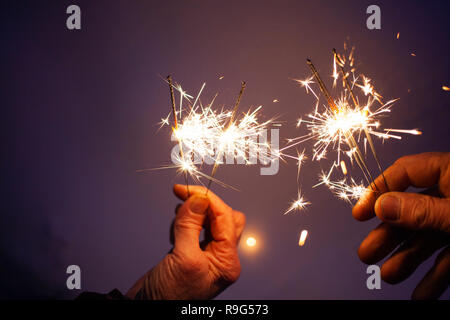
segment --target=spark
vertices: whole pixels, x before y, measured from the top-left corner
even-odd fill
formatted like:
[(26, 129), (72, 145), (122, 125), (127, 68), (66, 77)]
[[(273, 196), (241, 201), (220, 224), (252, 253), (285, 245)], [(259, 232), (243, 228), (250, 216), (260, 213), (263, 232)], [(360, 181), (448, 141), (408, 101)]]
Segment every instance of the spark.
[[(333, 48), (332, 70), (333, 88), (335, 88), (338, 81), (342, 80), (342, 90), (338, 90), (337, 98), (333, 98), (310, 59), (306, 61), (313, 75), (304, 80), (292, 79), (304, 87), (307, 93), (311, 92), (317, 100), (313, 111), (297, 121), (297, 127), (303, 126), (308, 132), (298, 137), (288, 139), (288, 145), (280, 149), (283, 155), (290, 149), (308, 141), (313, 141), (312, 155), (311, 159), (317, 162), (328, 158), (330, 151), (336, 156), (331, 158), (331, 164), (318, 185), (325, 184), (339, 197), (345, 200), (356, 200), (365, 188), (363, 184), (356, 184), (351, 175), (351, 169), (355, 164), (360, 169), (367, 184), (372, 188), (378, 188), (374, 183), (373, 175), (367, 163), (367, 148), (371, 152), (376, 162), (380, 174), (384, 177), (380, 159), (375, 149), (373, 137), (383, 140), (390, 139), (401, 139), (400, 134), (407, 134), (418, 135), (422, 132), (416, 129), (411, 130), (399, 129), (382, 129), (381, 119), (389, 114), (397, 99), (385, 101), (375, 88), (370, 78), (362, 74), (356, 74), (354, 58), (354, 46), (347, 56), (339, 55)], [(317, 86), (324, 97), (324, 103), (314, 91), (312, 86)], [(350, 168), (343, 159), (347, 157), (350, 161)], [(343, 178), (336, 176), (338, 167)], [(288, 211), (295, 208), (295, 201)], [(384, 179), (387, 188), (387, 183)]]
[(321, 178), (321, 182), (317, 185), (324, 184), (339, 198), (349, 202), (358, 200), (367, 192), (371, 191), (365, 187), (363, 183), (357, 184), (352, 177), (349, 184), (346, 179), (344, 179), (337, 181), (331, 181), (328, 175), (322, 173)]
[[(387, 132), (396, 132), (409, 134), (414, 135), (421, 135), (422, 133), (422, 132), (416, 129), (409, 130), (399, 129), (383, 129)], [(399, 138), (401, 138), (400, 136)]]
[(341, 159), (340, 166), (341, 164), (342, 173), (345, 175), (347, 175), (348, 172), (346, 166), (345, 162), (342, 160)]
[(400, 36), (400, 32), (398, 32), (396, 37), (398, 40)]
[(299, 246), (303, 246), (305, 243), (308, 235), (308, 231), (306, 230), (302, 230), (300, 234), (299, 242)]
[(299, 189), (297, 199), (292, 202), (290, 207), (288, 209), (284, 214), (285, 215), (295, 210), (298, 211), (302, 211), (307, 206), (311, 203), (307, 201), (306, 201), (304, 197), (301, 194), (300, 190)]
[(292, 79), (301, 85), (303, 88), (304, 86), (306, 91), (308, 94), (310, 90), (317, 99), (318, 99), (318, 97), (314, 91), (312, 90), (311, 85), (315, 82), (313, 81), (314, 77), (311, 76), (310, 78), (304, 80), (296, 79)]
[(415, 53), (411, 53), (411, 56), (416, 57), (416, 54)]
[(160, 125), (158, 130), (162, 128), (162, 127), (166, 125), (168, 126), (169, 124), (169, 120), (171, 113), (169, 113), (166, 118), (161, 118), (161, 120), (158, 124)]
[(442, 88), (444, 91), (450, 91), (450, 88), (447, 86), (443, 85)]
[[(170, 87), (181, 93), (178, 102), (179, 107), (174, 118), (174, 126), (172, 127), (173, 137), (179, 144), (179, 154), (172, 155), (172, 159), (179, 172), (190, 176), (197, 182), (201, 182), (201, 178), (205, 178), (212, 182), (218, 182), (214, 177), (214, 172), (210, 175), (203, 174), (197, 166), (205, 164), (217, 166), (223, 162), (223, 158), (232, 159), (241, 160), (243, 164), (253, 164), (250, 154), (260, 154), (260, 161), (272, 161), (275, 153), (267, 143), (258, 142), (258, 138), (272, 124), (272, 119), (263, 122), (259, 121), (259, 113), (263, 106), (250, 110), (240, 115), (235, 111), (236, 107), (232, 110), (213, 108), (217, 93), (207, 105), (203, 105), (200, 98), (206, 84), (204, 82), (195, 98), (182, 89), (180, 85), (172, 85)], [(171, 112), (167, 117), (161, 120), (160, 126), (170, 126), (170, 116), (175, 113)], [(173, 110), (178, 109), (175, 105), (175, 98), (173, 98)], [(172, 168), (175, 166), (166, 166), (162, 168)], [(223, 186), (228, 186), (223, 183), (219, 182)], [(185, 102), (183, 107), (183, 99)]]
[(274, 99), (273, 102), (274, 103), (278, 103), (280, 101), (278, 99)]
[(299, 153), (297, 149), (297, 157), (295, 159), (297, 162), (297, 185), (299, 182), (299, 180), (301, 168), (304, 162), (307, 158), (305, 154), (305, 149), (301, 152), (303, 153)]

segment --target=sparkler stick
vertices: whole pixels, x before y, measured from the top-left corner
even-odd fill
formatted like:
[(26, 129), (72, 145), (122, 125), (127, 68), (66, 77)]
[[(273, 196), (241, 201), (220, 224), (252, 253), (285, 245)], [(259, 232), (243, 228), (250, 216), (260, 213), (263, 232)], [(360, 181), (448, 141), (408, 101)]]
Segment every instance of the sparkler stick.
[[(168, 74), (167, 79), (167, 80), (169, 84), (170, 95), (171, 99), (172, 110), (174, 119), (174, 129), (178, 131), (178, 126), (176, 109), (175, 102), (173, 87), (172, 80), (172, 76)], [(188, 174), (186, 170), (184, 173), (187, 190), (188, 197), (190, 196), (189, 187)], [(182, 143), (181, 139), (178, 139), (179, 146), (180, 150), (180, 156), (182, 160), (184, 160), (184, 156), (182, 147)]]
[[(354, 138), (352, 134), (348, 129), (344, 133), (348, 145), (349, 145), (350, 149), (355, 150), (355, 159), (358, 165), (363, 173), (364, 177), (373, 190), (372, 184), (377, 187), (371, 174), (366, 165), (362, 154), (359, 147)], [(314, 65), (310, 59), (307, 59), (307, 63), (311, 70), (313, 75), (317, 82), (322, 93), (326, 99), (330, 108), (334, 113), (338, 113), (339, 109), (336, 105), (334, 101), (322, 80)]]
[[(344, 64), (337, 53), (336, 49), (334, 47), (333, 50), (334, 57), (337, 61), (346, 87), (349, 92), (355, 107), (355, 108), (359, 109), (359, 105), (353, 91), (347, 78), (347, 76), (344, 70)], [(377, 164), (380, 173), (383, 179), (385, 186), (387, 190), (385, 191), (389, 191), (389, 187), (387, 183), (387, 181), (384, 175), (384, 171), (382, 167), (381, 162), (378, 156), (374, 146), (372, 138), (369, 133), (367, 129), (368, 128), (364, 128), (364, 132), (370, 147), (372, 153)], [(377, 187), (376, 184), (375, 187)]]
[(343, 79), (344, 82), (351, 96), (355, 107), (358, 108), (359, 105), (357, 101), (353, 91), (348, 80), (348, 77), (344, 70), (343, 66), (344, 64), (337, 53), (336, 49), (333, 48), (332, 52), (333, 50), (334, 57), (338, 63)]
[[(195, 98), (184, 91), (179, 84), (172, 84), (172, 79), (169, 75), (166, 80), (169, 85), (172, 106), (172, 110), (166, 118), (161, 118), (160, 128), (165, 125), (170, 126), (169, 120), (172, 113), (175, 115), (172, 130), (177, 142), (177, 149), (170, 155), (174, 165), (168, 165), (158, 168), (137, 170), (140, 172), (176, 168), (178, 172), (185, 174), (186, 182), (189, 192), (189, 187), (187, 175), (191, 176), (194, 181), (201, 183), (202, 178), (209, 180), (209, 184), (206, 192), (206, 196), (212, 182), (237, 190), (237, 189), (218, 180), (213, 177), (220, 163), (220, 158), (224, 155), (243, 158), (245, 164), (253, 164), (253, 159), (247, 160), (246, 153), (248, 149), (251, 154), (261, 154), (261, 150), (265, 150), (269, 146), (265, 143), (258, 142), (258, 138), (267, 128), (273, 119), (262, 122), (258, 122), (258, 113), (262, 106), (247, 112), (237, 120), (237, 112), (245, 86), (244, 81), (237, 100), (232, 110), (214, 110), (213, 106), (217, 93), (207, 105), (203, 105), (200, 98), (206, 83), (204, 83)], [(200, 170), (205, 162), (214, 165), (212, 176), (208, 176)], [(175, 107), (174, 90), (180, 92), (179, 113)], [(187, 107), (182, 108), (183, 98), (189, 102)], [(275, 157), (282, 157), (276, 153)], [(218, 154), (215, 160), (214, 154)], [(190, 99), (194, 99), (192, 104)], [(197, 164), (201, 164), (198, 168)]]
[[(228, 122), (225, 132), (230, 128), (233, 123), (240, 101), (246, 86), (246, 83), (243, 81), (241, 84), (241, 88), (237, 99)], [(222, 156), (223, 150), (219, 150), (218, 154), (211, 173), (207, 188), (205, 195), (207, 195), (211, 186), (212, 182), (213, 179), (217, 171), (219, 164), (217, 160)]]
[(339, 111), (334, 101), (331, 97), (327, 89), (315, 67), (310, 59), (307, 59), (307, 63), (310, 68), (312, 72), (314, 77), (318, 83), (320, 89), (322, 93), (325, 97), (329, 105), (333, 112), (337, 112)]
[[(313, 155), (312, 160), (319, 160), (325, 157), (327, 152), (331, 149), (337, 152), (337, 157), (326, 173), (321, 173), (320, 182), (313, 187), (324, 184), (337, 196), (349, 202), (359, 199), (367, 188), (362, 184), (357, 184), (348, 173), (347, 167), (341, 156), (345, 151), (351, 162), (355, 160), (370, 188), (374, 191), (381, 191), (375, 183), (367, 162), (367, 153), (371, 152), (375, 160), (387, 190), (389, 190), (383, 171), (380, 160), (374, 145), (372, 135), (382, 139), (403, 139), (395, 132), (418, 135), (422, 132), (416, 129), (411, 130), (401, 129), (377, 129), (380, 125), (379, 117), (389, 112), (396, 99), (383, 103), (380, 95), (376, 92), (369, 79), (363, 75), (355, 76), (354, 61), (353, 57), (354, 47), (348, 57), (340, 56), (333, 48), (333, 89), (341, 75), (344, 90), (340, 91), (340, 97), (333, 99), (311, 60), (307, 58), (307, 63), (312, 73), (310, 77), (304, 80), (292, 79), (305, 88), (307, 93), (311, 92), (317, 100), (314, 111), (306, 116), (311, 120), (299, 119), (297, 127), (304, 122), (310, 133), (288, 140), (288, 145), (279, 151), (283, 151), (310, 140), (314, 140)], [(320, 102), (319, 97), (311, 86), (314, 82), (319, 88), (321, 93), (326, 101), (323, 106), (319, 111)], [(333, 172), (337, 169), (343, 173), (343, 179), (337, 181), (331, 178)], [(355, 87), (359, 87), (367, 98), (364, 103), (360, 103), (360, 98), (355, 91)], [(375, 110), (370, 110), (376, 100), (381, 105)], [(364, 151), (360, 145), (360, 139), (364, 136)], [(350, 150), (344, 151), (342, 145), (347, 145)], [(368, 142), (371, 151), (366, 151)], [(347, 65), (351, 68), (346, 72)]]

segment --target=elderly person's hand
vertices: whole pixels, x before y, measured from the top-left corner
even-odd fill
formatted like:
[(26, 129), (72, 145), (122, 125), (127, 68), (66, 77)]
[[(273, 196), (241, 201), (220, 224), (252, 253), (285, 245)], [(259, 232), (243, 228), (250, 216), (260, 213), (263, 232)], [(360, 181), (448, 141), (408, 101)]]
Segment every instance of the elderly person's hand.
[[(383, 222), (369, 234), (359, 247), (358, 254), (361, 260), (368, 264), (376, 263), (394, 251), (390, 258), (385, 261), (381, 269), (381, 276), (384, 281), (393, 284), (399, 283), (409, 277), (421, 263), (428, 259), (434, 252), (446, 246), (438, 256), (433, 266), (416, 288), (413, 294), (413, 299), (426, 299), (437, 298), (448, 288), (450, 280), (450, 153), (425, 153), (403, 157), (398, 160), (384, 172), (389, 189), (387, 190), (381, 176), (377, 178), (375, 182), (381, 193), (371, 192), (366, 193), (358, 202), (353, 209), (353, 215), (356, 219), (364, 221), (376, 216)], [(428, 189), (421, 193), (409, 193), (403, 192), (410, 186)]]
[[(134, 299), (212, 299), (238, 279), (241, 269), (237, 249), (237, 245), (245, 224), (245, 216), (240, 212), (234, 210), (226, 204), (217, 196), (210, 191), (205, 196), (206, 188), (198, 186), (189, 186), (189, 197), (187, 187), (182, 185), (174, 185), (174, 191), (176, 196), (185, 201), (183, 205), (179, 206), (171, 229), (171, 241), (174, 246), (170, 253), (166, 255), (160, 263), (144, 275), (127, 293), (127, 297)], [(205, 240), (200, 242), (199, 238), (202, 228), (205, 228)]]

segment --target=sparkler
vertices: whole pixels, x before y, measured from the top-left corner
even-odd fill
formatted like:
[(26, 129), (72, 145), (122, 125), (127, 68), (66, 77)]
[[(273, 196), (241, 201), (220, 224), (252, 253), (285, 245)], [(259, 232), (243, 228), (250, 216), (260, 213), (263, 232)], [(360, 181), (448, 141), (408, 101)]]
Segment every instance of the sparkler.
[[(234, 107), (228, 122), (226, 129), (222, 132), (220, 141), (219, 150), (219, 154), (215, 162), (211, 173), (211, 177), (213, 178), (217, 171), (219, 164), (218, 160), (222, 157), (222, 153), (224, 152), (225, 148), (230, 146), (234, 142), (235, 136), (235, 129), (234, 131), (235, 126), (233, 126), (233, 121), (242, 96), (246, 86), (246, 82), (242, 82), (240, 91)], [(207, 187), (205, 195), (207, 195), (211, 186), (212, 180), (210, 179)], [(233, 149), (232, 147), (227, 149)]]
[[(331, 149), (337, 153), (337, 157), (333, 162), (327, 174), (322, 174), (320, 183), (315, 186), (325, 184), (339, 197), (348, 201), (358, 199), (366, 188), (361, 184), (357, 184), (352, 177), (347, 176), (349, 170), (344, 159), (344, 154), (350, 159), (350, 163), (355, 162), (361, 171), (366, 182), (373, 192), (379, 192), (378, 187), (375, 183), (367, 161), (367, 144), (381, 174), (386, 188), (389, 189), (383, 173), (383, 168), (373, 142), (372, 135), (384, 140), (390, 138), (401, 139), (400, 135), (392, 133), (422, 134), (419, 130), (389, 129), (380, 129), (380, 118), (390, 112), (395, 100), (384, 103), (381, 96), (374, 88), (370, 79), (362, 75), (355, 76), (354, 57), (354, 47), (348, 57), (341, 56), (333, 48), (333, 88), (335, 88), (338, 80), (342, 79), (342, 88), (337, 99), (333, 98), (311, 60), (307, 58), (307, 64), (313, 75), (305, 80), (294, 80), (306, 89), (307, 93), (311, 92), (317, 100), (314, 112), (308, 115), (306, 119), (298, 119), (297, 128), (304, 123), (310, 133), (289, 140), (289, 144), (279, 151), (281, 152), (310, 140), (314, 141), (313, 155), (312, 160), (321, 161)], [(332, 174), (336, 168), (340, 168), (344, 178), (336, 181), (331, 180)], [(313, 83), (317, 85), (326, 103), (321, 105), (319, 96), (312, 88)], [(355, 89), (360, 89), (361, 95), (356, 94)], [(349, 71), (344, 70), (349, 66)], [(360, 145), (363, 141), (364, 148)]]
[[(190, 194), (189, 190), (188, 171), (194, 171), (194, 168), (191, 163), (189, 163), (185, 161), (182, 147), (182, 140), (178, 139), (179, 146), (180, 152), (180, 158), (182, 166), (180, 167), (181, 169), (184, 173), (187, 190), (188, 198)], [(174, 121), (174, 127), (172, 128), (174, 131), (178, 131), (178, 125), (176, 108), (173, 88), (172, 79), (171, 75), (170, 75), (166, 77), (169, 85), (169, 89), (172, 109)], [(180, 116), (181, 114), (181, 105), (180, 107)]]
[[(353, 156), (364, 175), (370, 186), (374, 180), (365, 162), (361, 151), (353, 136), (353, 134), (351, 130), (353, 125), (357, 124), (362, 121), (360, 115), (352, 113), (353, 112), (348, 113), (349, 107), (348, 102), (342, 99), (339, 108), (334, 101), (310, 59), (307, 59), (307, 63), (319, 85), (320, 90), (325, 97), (331, 111), (335, 116), (333, 120), (336, 123), (331, 123), (331, 133), (337, 133), (341, 136), (344, 136), (346, 142), (353, 154)], [(343, 81), (347, 87), (349, 85), (343, 69), (341, 69), (343, 76)], [(338, 76), (335, 69), (333, 75), (337, 80)], [(356, 101), (354, 95), (351, 93), (353, 101)]]
[[(166, 78), (169, 85), (172, 105), (172, 110), (166, 118), (161, 119), (160, 126), (169, 125), (170, 115), (174, 117), (172, 130), (180, 151), (172, 155), (173, 165), (166, 166), (156, 169), (177, 168), (179, 173), (184, 173), (187, 184), (189, 175), (197, 182), (202, 183), (201, 178), (209, 179), (207, 193), (213, 181), (225, 187), (234, 188), (214, 178), (217, 169), (223, 158), (242, 159), (242, 164), (252, 164), (246, 156), (247, 152), (266, 156), (262, 159), (271, 159), (264, 151), (270, 148), (268, 144), (258, 142), (258, 138), (273, 120), (258, 122), (258, 113), (262, 106), (254, 110), (250, 110), (239, 117), (237, 111), (242, 94), (245, 88), (245, 83), (243, 82), (239, 96), (232, 110), (217, 110), (213, 107), (217, 94), (212, 99), (208, 105), (202, 105), (200, 97), (206, 84), (203, 84), (195, 99), (189, 95), (178, 85), (174, 85), (170, 76)], [(200, 171), (204, 163), (214, 165), (210, 176)], [(175, 100), (174, 89), (180, 93), (178, 111)], [(187, 101), (187, 107), (183, 105), (183, 101)]]

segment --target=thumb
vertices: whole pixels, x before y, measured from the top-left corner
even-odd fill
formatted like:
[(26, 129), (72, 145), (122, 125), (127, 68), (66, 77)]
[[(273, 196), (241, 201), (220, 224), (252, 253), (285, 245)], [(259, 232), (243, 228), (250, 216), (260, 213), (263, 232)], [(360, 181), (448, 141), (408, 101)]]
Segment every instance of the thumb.
[(383, 221), (410, 229), (432, 229), (439, 230), (450, 233), (450, 200), (414, 193), (390, 192), (384, 194), (378, 198), (375, 204), (375, 214)]
[(174, 223), (174, 231), (175, 245), (174, 250), (179, 250), (185, 253), (196, 249), (200, 249), (199, 244), (199, 238), (209, 205), (209, 200), (206, 196), (194, 195), (187, 199), (184, 203), (178, 210)]

